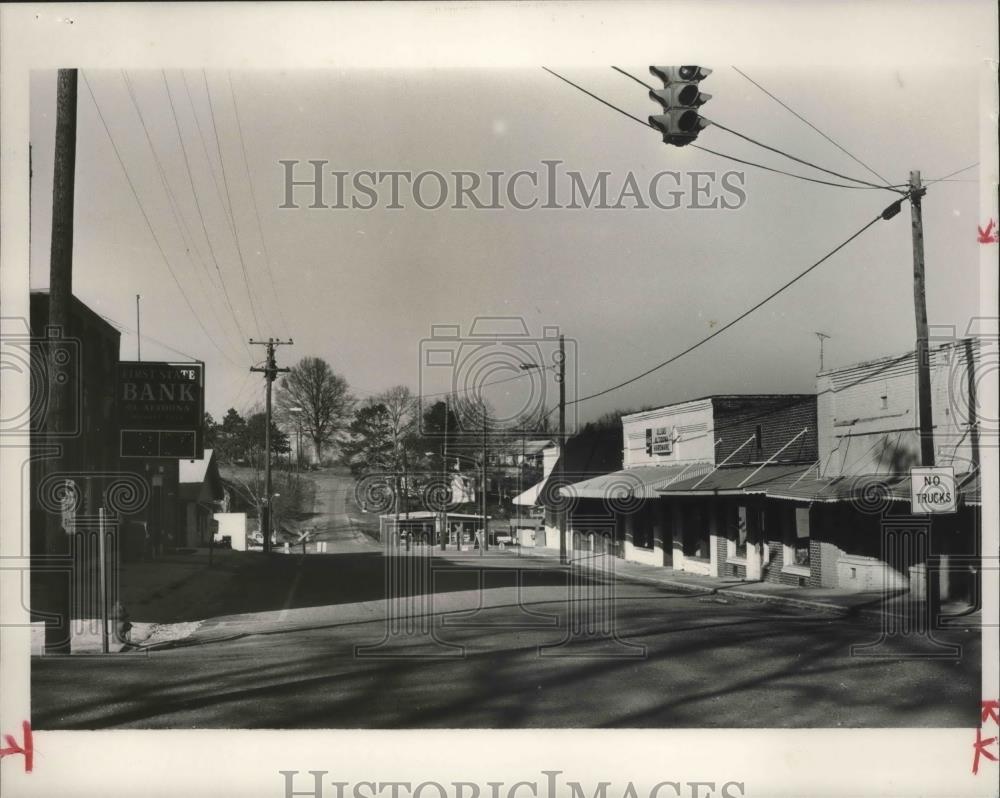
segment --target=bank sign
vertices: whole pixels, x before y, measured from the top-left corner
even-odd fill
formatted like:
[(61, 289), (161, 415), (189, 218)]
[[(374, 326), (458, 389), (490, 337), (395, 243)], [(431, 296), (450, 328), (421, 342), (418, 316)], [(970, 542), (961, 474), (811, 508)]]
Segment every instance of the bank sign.
[(957, 511), (957, 494), (953, 467), (915, 467), (910, 470), (911, 482), (911, 510), (912, 514), (953, 513)]
[(122, 362), (117, 365), (116, 407), (120, 433), (121, 456), (128, 457), (200, 459), (203, 455), (204, 383), (204, 366), (200, 363)]

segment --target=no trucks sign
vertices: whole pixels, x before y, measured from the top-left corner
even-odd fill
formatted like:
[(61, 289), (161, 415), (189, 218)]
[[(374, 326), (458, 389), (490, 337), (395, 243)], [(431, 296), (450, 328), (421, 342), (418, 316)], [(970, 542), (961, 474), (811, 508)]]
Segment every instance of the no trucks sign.
[(122, 362), (118, 364), (116, 397), (122, 457), (138, 457), (199, 459), (203, 456), (204, 368), (202, 363)]
[(911, 471), (911, 513), (916, 514), (956, 513), (957, 505), (956, 485), (953, 467), (913, 467)]

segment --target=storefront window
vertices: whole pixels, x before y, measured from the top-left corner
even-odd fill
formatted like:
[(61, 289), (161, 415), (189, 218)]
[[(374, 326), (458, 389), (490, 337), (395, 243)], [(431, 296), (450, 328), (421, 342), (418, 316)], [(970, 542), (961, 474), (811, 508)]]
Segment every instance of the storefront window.
[(794, 564), (800, 566), (808, 567), (810, 562), (810, 538), (809, 507), (800, 507), (795, 509), (795, 522), (794, 537), (792, 541)]
[(707, 560), (710, 556), (710, 538), (707, 523), (707, 507), (700, 503), (696, 503), (685, 508), (684, 519), (684, 556)]
[(748, 507), (741, 505), (736, 508), (736, 516), (730, 540), (732, 544), (733, 551), (730, 556), (741, 559), (745, 559), (747, 555), (748, 525)]

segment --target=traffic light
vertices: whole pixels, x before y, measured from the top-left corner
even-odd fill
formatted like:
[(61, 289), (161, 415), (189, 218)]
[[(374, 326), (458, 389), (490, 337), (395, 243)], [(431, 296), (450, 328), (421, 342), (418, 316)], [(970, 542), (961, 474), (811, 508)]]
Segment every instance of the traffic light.
[(648, 117), (650, 125), (662, 133), (664, 143), (682, 147), (696, 139), (700, 131), (710, 123), (700, 116), (697, 109), (712, 97), (699, 91), (699, 82), (713, 71), (704, 67), (690, 65), (686, 66), (650, 66), (650, 72), (663, 81), (664, 89), (650, 91), (649, 96), (663, 107), (665, 113)]

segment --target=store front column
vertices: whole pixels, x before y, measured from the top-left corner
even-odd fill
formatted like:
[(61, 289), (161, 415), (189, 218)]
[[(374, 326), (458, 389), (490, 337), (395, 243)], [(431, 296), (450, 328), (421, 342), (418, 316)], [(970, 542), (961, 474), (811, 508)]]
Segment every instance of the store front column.
[(672, 532), (672, 567), (676, 570), (684, 570), (685, 557), (683, 548), (684, 534), (684, 516), (680, 503), (675, 501), (671, 503), (670, 508)]
[(763, 528), (763, 509), (760, 504), (753, 502), (747, 508), (748, 534), (746, 564), (746, 580), (751, 581), (760, 581), (762, 577), (762, 570), (764, 550), (767, 545), (765, 532)]
[(710, 553), (710, 575), (716, 577), (722, 576), (722, 564), (720, 558), (720, 537), (724, 534), (724, 530), (722, 530), (720, 521), (722, 513), (722, 509), (717, 502), (709, 502), (708, 507), (708, 518)]

